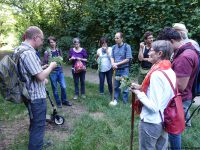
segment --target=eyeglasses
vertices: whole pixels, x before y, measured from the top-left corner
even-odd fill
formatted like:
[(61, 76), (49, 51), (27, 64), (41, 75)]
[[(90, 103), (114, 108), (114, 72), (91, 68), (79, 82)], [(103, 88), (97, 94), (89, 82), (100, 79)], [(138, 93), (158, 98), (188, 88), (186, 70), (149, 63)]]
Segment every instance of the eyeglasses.
[(40, 36), (36, 36), (40, 38), (42, 42), (45, 41), (43, 40), (45, 39)]

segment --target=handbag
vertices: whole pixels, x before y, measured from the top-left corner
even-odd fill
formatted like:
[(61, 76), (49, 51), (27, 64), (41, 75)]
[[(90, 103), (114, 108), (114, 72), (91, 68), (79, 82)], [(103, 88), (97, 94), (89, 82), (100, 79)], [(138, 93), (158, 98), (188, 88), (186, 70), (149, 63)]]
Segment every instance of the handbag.
[(75, 73), (79, 73), (83, 71), (86, 71), (86, 66), (84, 66), (84, 64), (79, 60), (77, 60), (74, 66), (74, 71)]
[(162, 115), (161, 116), (161, 111), (159, 111), (161, 117), (164, 130), (169, 133), (174, 134), (180, 134), (185, 128), (185, 124), (184, 111), (183, 107), (181, 94), (180, 94), (177, 87), (177, 84), (175, 89), (171, 81), (167, 75), (164, 71), (160, 70), (165, 76), (168, 80), (174, 92), (174, 96), (169, 102), (167, 106), (164, 110), (164, 121)]

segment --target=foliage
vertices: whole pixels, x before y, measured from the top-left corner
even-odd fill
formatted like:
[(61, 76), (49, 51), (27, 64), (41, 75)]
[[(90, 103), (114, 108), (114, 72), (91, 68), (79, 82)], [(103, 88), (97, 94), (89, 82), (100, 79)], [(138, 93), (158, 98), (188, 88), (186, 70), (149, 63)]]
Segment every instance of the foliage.
[(50, 58), (49, 63), (50, 64), (52, 62), (56, 62), (60, 67), (63, 63), (63, 58), (60, 56), (56, 57), (54, 57)]

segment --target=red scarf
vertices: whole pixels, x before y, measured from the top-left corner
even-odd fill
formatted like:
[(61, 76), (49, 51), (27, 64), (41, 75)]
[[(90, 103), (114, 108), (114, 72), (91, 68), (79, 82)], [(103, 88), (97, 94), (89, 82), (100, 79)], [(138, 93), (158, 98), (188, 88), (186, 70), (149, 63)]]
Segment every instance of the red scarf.
[[(168, 60), (163, 60), (153, 65), (143, 81), (141, 89), (145, 94), (147, 91), (147, 89), (150, 83), (150, 79), (151, 75), (154, 71), (161, 70), (166, 70), (171, 68), (171, 62)], [(142, 109), (143, 104), (136, 98), (135, 102), (134, 103), (134, 109), (137, 114), (140, 114)]]

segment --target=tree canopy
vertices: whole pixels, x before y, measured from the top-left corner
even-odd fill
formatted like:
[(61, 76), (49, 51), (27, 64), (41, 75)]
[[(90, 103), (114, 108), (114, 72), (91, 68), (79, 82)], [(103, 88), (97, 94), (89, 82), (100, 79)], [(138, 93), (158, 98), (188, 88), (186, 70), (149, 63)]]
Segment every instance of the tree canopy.
[[(120, 0), (54, 0), (53, 1), (45, 0), (0, 0), (1, 5), (6, 5), (12, 8), (14, 17), (17, 23), (15, 25), (15, 32), (17, 32), (20, 37), (26, 28), (31, 25), (39, 26), (44, 32), (46, 37), (53, 35), (58, 38), (59, 45), (62, 49), (67, 50), (71, 47), (71, 42), (73, 37), (80, 37), (82, 46), (86, 48), (91, 54), (96, 53), (96, 50), (100, 37), (104, 36), (108, 38), (110, 42), (110, 45), (114, 44), (114, 40), (113, 40), (115, 32), (120, 31), (124, 33), (126, 42), (130, 44), (134, 48), (134, 52), (137, 53), (139, 44), (139, 42), (143, 40), (143, 34), (148, 30), (153, 32), (155, 37), (159, 31), (166, 26), (170, 26), (174, 23), (180, 22), (184, 23), (189, 30), (190, 36), (198, 41), (200, 38), (200, 26), (196, 23), (200, 21), (200, 8), (199, 10), (200, 2), (197, 0), (186, 1), (178, 0)], [(4, 33), (9, 31), (5, 30)]]

